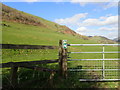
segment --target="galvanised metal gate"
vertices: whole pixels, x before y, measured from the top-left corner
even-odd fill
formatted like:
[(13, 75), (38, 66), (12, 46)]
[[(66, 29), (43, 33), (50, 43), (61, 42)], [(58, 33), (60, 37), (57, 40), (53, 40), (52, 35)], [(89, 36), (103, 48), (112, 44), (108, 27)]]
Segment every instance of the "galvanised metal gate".
[[(120, 53), (119, 51), (111, 51), (105, 52), (105, 46), (114, 46), (112, 47), (116, 46), (114, 47), (120, 46), (120, 44), (67, 44), (67, 46), (102, 46), (102, 52), (67, 52), (70, 54), (78, 54), (78, 53), (80, 54), (85, 53), (85, 54), (87, 53), (102, 54), (102, 58), (100, 59), (68, 59), (68, 61), (82, 61), (78, 63), (82, 63), (81, 62), (83, 63), (82, 68), (76, 68), (78, 69), (73, 68), (68, 69), (68, 71), (74, 71), (74, 72), (76, 71), (81, 73), (85, 72), (89, 72), (89, 73), (91, 77), (90, 78), (88, 74), (88, 76), (84, 76), (86, 75), (85, 73), (82, 75), (81, 75), (79, 80), (82, 81), (120, 81), (120, 58), (112, 58), (114, 59), (105, 58), (105, 54), (109, 54), (118, 53), (116, 54)], [(86, 68), (83, 66), (85, 62), (89, 62), (87, 63), (93, 62), (93, 64), (94, 64), (95, 61), (96, 63), (97, 64), (92, 66), (96, 66), (92, 68), (91, 67)]]

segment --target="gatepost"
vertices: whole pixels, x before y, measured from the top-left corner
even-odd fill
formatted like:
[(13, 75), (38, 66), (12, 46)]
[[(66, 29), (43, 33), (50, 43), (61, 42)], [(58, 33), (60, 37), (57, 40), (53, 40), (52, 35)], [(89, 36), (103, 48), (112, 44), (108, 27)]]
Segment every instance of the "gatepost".
[(59, 43), (59, 72), (61, 77), (66, 78), (67, 78), (67, 40), (60, 40)]

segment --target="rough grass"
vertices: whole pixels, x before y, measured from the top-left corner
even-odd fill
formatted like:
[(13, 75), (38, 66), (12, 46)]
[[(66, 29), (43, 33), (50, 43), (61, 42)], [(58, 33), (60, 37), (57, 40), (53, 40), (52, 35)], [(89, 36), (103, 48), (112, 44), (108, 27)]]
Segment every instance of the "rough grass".
[(58, 50), (54, 49), (56, 50), (46, 50), (48, 49), (44, 50), (33, 50), (27, 49), (29, 50), (19, 49), (14, 49), (16, 50), (12, 49), (4, 49), (3, 52), (3, 57), (2, 55), (3, 59), (2, 57), (2, 63), (12, 62), (16, 62), (29, 61), (34, 61), (45, 60), (49, 60), (58, 59)]
[[(100, 78), (102, 78), (102, 74), (101, 70), (100, 72), (89, 72), (85, 71), (87, 72), (68, 72), (68, 78), (65, 80), (60, 80), (62, 79), (58, 78), (58, 74), (55, 74), (55, 76), (53, 80), (53, 84), (52, 87), (55, 88), (92, 88), (115, 88), (119, 87), (119, 86), (118, 82), (81, 82), (80, 83), (79, 79), (84, 78), (94, 78), (99, 76)], [(15, 62), (24, 61), (28, 61), (50, 59), (57, 59), (58, 57), (58, 50), (28, 50), (20, 49), (16, 50), (8, 49), (4, 49), (3, 52), (3, 62), (7, 62), (11, 61)], [(51, 87), (49, 83), (49, 79), (50, 73), (44, 73), (36, 71), (34, 71), (27, 69), (19, 68), (19, 83), (21, 84), (27, 81), (32, 80), (36, 80), (37, 78), (37, 81), (34, 81), (36, 84), (29, 83), (30, 87), (29, 87), (28, 86), (28, 84), (20, 86), (22, 87), (30, 88), (36, 88), (34, 87), (41, 88)], [(81, 69), (82, 66), (82, 69), (102, 69), (102, 61), (70, 61), (72, 62), (68, 62), (68, 68), (72, 68)], [(70, 55), (71, 59), (79, 59), (84, 58), (82, 59), (91, 58), (102, 58), (102, 54), (72, 54)], [(97, 48), (98, 47), (91, 47), (91, 49), (87, 48), (86, 49), (82, 47), (77, 48), (73, 47), (71, 47), (70, 50), (73, 51), (79, 51), (80, 48), (80, 52), (81, 51), (93, 51), (99, 50), (97, 51), (103, 51), (100, 49), (102, 49), (101, 47)], [(104, 68), (108, 69), (111, 68), (118, 69), (119, 62), (117, 61), (108, 61), (106, 62), (105, 63), (106, 67)], [(10, 75), (9, 68), (7, 69), (3, 69), (3, 75), (5, 85), (9, 84), (5, 82), (6, 81), (10, 82), (10, 80), (8, 80), (8, 78)], [(107, 74), (106, 79), (113, 78), (119, 78), (119, 73), (113, 72), (106, 72)], [(42, 65), (42, 67), (44, 67), (58, 69), (58, 65), (57, 63), (55, 64)], [(116, 54), (108, 54), (110, 55), (105, 55), (106, 57), (111, 58), (116, 58), (119, 56)], [(111, 51), (116, 51), (117, 49), (117, 47), (113, 47)], [(111, 76), (107, 75), (109, 74), (113, 76)], [(106, 49), (108, 52), (107, 48), (106, 46)], [(42, 80), (43, 79), (45, 80)], [(42, 82), (39, 82), (40, 81)]]
[[(38, 26), (36, 26), (21, 24), (10, 22), (2, 22), (4, 23), (8, 25), (9, 25), (9, 27), (5, 26), (3, 27), (2, 34), (3, 41), (1, 42), (4, 44), (19, 44), (38, 45), (49, 45), (58, 46), (58, 43), (60, 39), (64, 39), (68, 40), (68, 43), (81, 43), (79, 44), (86, 43), (94, 43), (94, 44), (98, 42), (92, 40), (88, 40), (80, 39), (79, 37), (65, 34), (58, 32), (54, 30)], [(17, 50), (9, 49), (3, 49), (2, 52), (2, 63), (11, 62), (28, 61), (54, 59), (58, 59), (58, 50), (34, 50), (15, 49)], [(54, 77), (53, 83), (54, 83), (52, 87), (57, 88), (68, 88), (66, 87), (75, 88), (115, 88), (119, 87), (118, 82), (80, 82), (79, 79), (82, 76), (87, 75), (90, 73), (88, 72), (68, 72), (69, 74), (68, 79), (64, 80), (58, 78), (58, 74), (55, 74), (55, 79)], [(18, 72), (19, 78), (19, 83), (22, 83), (28, 80), (33, 80), (38, 79), (38, 80), (31, 83), (31, 84), (24, 85), (21, 87), (35, 87), (42, 88), (49, 87), (48, 79), (50, 74), (48, 73), (39, 72), (26, 69), (22, 68), (20, 70), (20, 67)], [(68, 67), (76, 68), (80, 68), (80, 65), (81, 67), (86, 69), (89, 68), (95, 68), (95, 66), (99, 66), (96, 68), (101, 68), (102, 65), (101, 62), (97, 62), (95, 61), (91, 62), (85, 61), (71, 61), (73, 62), (68, 62)], [(69, 47), (68, 50), (70, 51), (79, 52), (102, 51), (102, 47)], [(73, 57), (73, 59), (98, 58), (102, 58), (102, 54), (70, 54), (71, 60)], [(5, 68), (7, 69), (3, 69), (3, 85), (8, 85), (10, 81), (9, 78), (10, 74), (9, 69), (11, 68)], [(119, 63), (113, 62), (105, 62), (105, 63), (109, 69), (112, 64), (112, 68), (120, 64)], [(45, 67), (58, 69), (58, 63), (54, 64), (42, 65), (42, 67)], [(105, 47), (105, 51), (118, 51), (118, 47), (114, 47), (110, 46), (111, 47)], [(106, 53), (105, 58), (118, 58), (118, 54), (107, 54)], [(94, 74), (98, 74), (102, 72), (99, 72), (95, 73), (91, 73), (93, 74), (89, 76), (86, 78), (90, 78), (95, 75)], [(106, 77), (108, 78), (112, 77), (110, 76)], [(115, 78), (114, 76), (111, 78)], [(112, 73), (114, 74), (117, 72)], [(117, 76), (118, 74), (118, 73), (116, 74)]]
[(72, 42), (79, 43), (98, 43), (90, 40), (88, 40), (80, 39), (79, 37), (70, 35), (68, 34), (64, 34), (57, 31), (55, 31), (51, 29), (46, 28), (38, 26), (34, 26), (30, 25), (21, 24), (9, 22), (2, 22), (8, 25), (10, 25), (10, 27), (3, 26), (2, 34), (3, 42), (1, 43), (8, 44), (26, 44), (30, 45), (28, 44), (32, 45), (30, 44), (35, 45), (58, 45), (59, 40), (65, 39), (69, 41), (69, 43), (74, 43)]

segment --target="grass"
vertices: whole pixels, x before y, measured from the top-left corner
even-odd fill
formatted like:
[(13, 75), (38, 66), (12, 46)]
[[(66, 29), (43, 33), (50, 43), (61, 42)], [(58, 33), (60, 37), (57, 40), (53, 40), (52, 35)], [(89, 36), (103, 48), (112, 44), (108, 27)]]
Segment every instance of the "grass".
[[(58, 78), (58, 74), (55, 74), (54, 81), (53, 79), (54, 83), (55, 84), (51, 87), (58, 88), (68, 88), (66, 87), (73, 88), (110, 88), (116, 88), (119, 86), (118, 82), (85, 82), (80, 82), (79, 79), (82, 78), (95, 78), (94, 74), (97, 78), (99, 76), (101, 79), (102, 77), (102, 72), (100, 71), (94, 72), (90, 72), (84, 71), (86, 72), (82, 72), (78, 71), (80, 72), (68, 72), (69, 78), (65, 80), (60, 80), (62, 79)], [(57, 59), (58, 57), (58, 52), (57, 48), (56, 50), (28, 50), (20, 49), (16, 50), (8, 49), (4, 49), (3, 52), (3, 63), (12, 61), (14, 62), (25, 61), (29, 61), (49, 59)], [(20, 75), (19, 78), (20, 78), (19, 83), (21, 84), (29, 80), (35, 80), (38, 78), (39, 78), (36, 84), (32, 84), (31, 82), (30, 86), (33, 88), (34, 87), (41, 88), (45, 88), (45, 86), (49, 87), (49, 83), (48, 79), (50, 75), (49, 73), (45, 73), (34, 71), (27, 69), (22, 69), (24, 68), (20, 69), (19, 70), (18, 75)], [(80, 69), (81, 66), (83, 70), (84, 69), (102, 69), (102, 61), (72, 61), (67, 63), (69, 68), (73, 68)], [(102, 58), (102, 54), (82, 54), (71, 54), (70, 57), (74, 59), (79, 59), (84, 58), (82, 59), (89, 58)], [(97, 48), (97, 47), (86, 48), (86, 50), (82, 46), (82, 48), (79, 47), (79, 48), (71, 47), (70, 50), (79, 51), (81, 49), (80, 51), (95, 51), (98, 49), (98, 51), (101, 51), (102, 48), (101, 47)], [(117, 69), (118, 69), (119, 62), (117, 61), (105, 61), (106, 69), (112, 68)], [(112, 72), (108, 71), (110, 72), (105, 72), (106, 74), (106, 79), (113, 78), (119, 78), (118, 73), (119, 72)], [(5, 79), (7, 77), (8, 79), (9, 75), (9, 68), (7, 69), (3, 69), (3, 74), (4, 81), (8, 81), (11, 82), (9, 80)], [(43, 66), (41, 67), (53, 68), (58, 69), (58, 64), (56, 63), (54, 64), (41, 65)], [(105, 53), (106, 58), (116, 58), (119, 56), (116, 54), (110, 54), (106, 55)], [(116, 51), (117, 49), (117, 47), (113, 47), (111, 51)], [(9, 83), (4, 82), (6, 86)], [(39, 80), (41, 80), (43, 81), (39, 83)], [(108, 49), (106, 46), (106, 50), (109, 51)], [(22, 87), (27, 87), (23, 85)], [(113, 76), (110, 76), (111, 74)], [(42, 80), (42, 79), (44, 79), (44, 81)], [(109, 73), (110, 75), (108, 75)], [(59, 83), (58, 81), (59, 79)]]
[(25, 44), (32, 45), (30, 44), (35, 45), (50, 45), (57, 46), (60, 39), (63, 40), (61, 39), (65, 39), (69, 41), (69, 43), (74, 43), (72, 42), (79, 43), (98, 43), (90, 40), (88, 40), (80, 39), (79, 37), (70, 35), (69, 34), (65, 34), (58, 32), (57, 31), (46, 28), (40, 26), (36, 26), (21, 24), (10, 22), (2, 22), (8, 25), (10, 25), (10, 27), (5, 27), (5, 26), (1, 29), (3, 29), (2, 32), (2, 36), (3, 40), (2, 43), (5, 44)]
[[(19, 44), (38, 45), (47, 45), (58, 46), (58, 43), (60, 39), (64, 39), (68, 40), (68, 43), (78, 43), (83, 44), (81, 43), (87, 44), (87, 43), (91, 44), (93, 43), (95, 44), (99, 42), (97, 42), (92, 40), (88, 40), (80, 39), (79, 37), (61, 33), (56, 30), (54, 30), (39, 26), (34, 26), (30, 25), (20, 24), (12, 22), (8, 22), (4, 21), (5, 25), (6, 24), (11, 26), (9, 27), (4, 26), (2, 32), (2, 36), (3, 40), (2, 43), (5, 44)], [(64, 80), (58, 78), (58, 74), (55, 74), (54, 80), (53, 81), (54, 85), (51, 87), (58, 88), (68, 88), (66, 87), (75, 88), (115, 88), (119, 87), (118, 82), (80, 82), (79, 80), (81, 76), (86, 76), (81, 78), (93, 78), (96, 73), (98, 77), (100, 74), (101, 76), (101, 72), (68, 72), (69, 76), (68, 79)], [(13, 62), (29, 61), (58, 59), (58, 51), (57, 49), (53, 50), (41, 50), (31, 49), (33, 50), (26, 49), (28, 50), (22, 49), (3, 49), (2, 52), (2, 63)], [(19, 83), (21, 84), (26, 81), (29, 80), (34, 80), (39, 79), (33, 83), (26, 85), (21, 86), (23, 87), (27, 87), (25, 86), (32, 87), (37, 87), (41, 88), (47, 86), (45, 87), (49, 87), (49, 83), (48, 79), (50, 75), (50, 73), (45, 73), (31, 70), (22, 68), (19, 68), (18, 74), (19, 76)], [(71, 68), (75, 68), (80, 69), (82, 66), (82, 69), (92, 69), (96, 68), (100, 69), (102, 65), (102, 62), (100, 61), (70, 61), (72, 62), (68, 62), (68, 67)], [(100, 52), (102, 51), (102, 47), (84, 47), (80, 46), (82, 47), (68, 47), (68, 50), (74, 52), (87, 52), (96, 51)], [(102, 54), (70, 54), (71, 59), (83, 59), (92, 58), (90, 59), (97, 58), (102, 58)], [(9, 73), (10, 68), (7, 68), (3, 69), (3, 85), (7, 86), (8, 85), (10, 84), (10, 81), (8, 77), (10, 76), (10, 71)], [(114, 68), (118, 68), (119, 62), (116, 63), (116, 61), (105, 61), (106, 68)], [(58, 69), (58, 65), (56, 62), (55, 64), (39, 65), (42, 67), (53, 68)], [(108, 46), (109, 47), (105, 47), (105, 51), (118, 51), (118, 47)], [(118, 54), (105, 54), (105, 58), (118, 58)], [(118, 75), (118, 73), (114, 72), (106, 72), (114, 76), (108, 76), (105, 78), (116, 78), (118, 77), (114, 75)]]
[[(47, 45), (58, 46), (59, 40), (68, 40), (68, 43), (79, 44), (77, 43), (84, 44), (88, 44), (86, 43), (93, 44), (97, 44), (101, 42), (105, 43), (108, 41), (104, 41), (104, 38), (96, 37), (86, 40), (78, 36), (74, 36), (69, 34), (65, 34), (60, 32), (66, 30), (65, 26), (62, 26), (39, 17), (28, 14), (20, 11), (14, 10), (6, 6), (6, 10), (10, 11), (9, 13), (5, 12), (4, 13), (4, 18), (6, 21), (1, 22), (6, 25), (8, 26), (3, 26), (1, 31), (0, 27), (0, 32), (2, 32), (2, 44), (18, 44), (39, 45)], [(21, 86), (19, 87), (28, 88), (44, 88), (48, 87), (59, 88), (106, 88), (115, 88), (119, 87), (118, 82), (80, 82), (79, 79), (82, 78), (97, 78), (95, 77), (101, 78), (102, 76), (101, 71), (97, 72), (93, 72), (93, 71), (89, 72), (85, 71), (79, 72), (69, 72), (68, 70), (68, 78), (64, 80), (64, 79), (59, 78), (59, 74), (55, 74), (53, 81), (53, 85), (51, 86), (49, 82), (50, 73), (46, 72), (40, 72), (31, 70), (24, 68), (19, 68), (18, 71), (18, 82)], [(31, 49), (33, 50), (25, 49), (2, 49), (2, 62), (0, 63), (15, 62), (28, 61), (45, 60), (54, 59), (58, 59), (58, 51), (57, 49), (53, 50), (42, 50)], [(69, 68), (84, 69), (95, 69), (93, 68), (101, 69), (102, 65), (102, 61), (72, 61), (67, 63)], [(84, 47), (80, 46), (82, 47), (70, 47), (68, 48), (69, 52), (92, 52), (96, 51), (100, 52), (102, 51), (102, 47)], [(92, 58), (90, 59), (97, 58), (102, 58), (102, 54), (70, 54), (71, 59), (83, 59)], [(10, 89), (8, 87), (11, 83), (9, 76), (10, 78), (10, 68), (4, 68), (2, 71), (3, 81), (3, 85), (6, 89)], [(120, 62), (116, 61), (105, 61), (106, 69), (112, 68), (117, 69)], [(41, 64), (38, 66), (43, 67), (58, 69), (59, 68), (58, 63), (53, 63), (55, 64)], [(118, 73), (116, 72), (105, 72), (107, 76), (105, 77), (108, 78), (118, 78)], [(105, 51), (118, 51), (118, 47), (115, 47), (110, 46), (106, 47), (105, 46)], [(105, 54), (105, 58), (118, 58), (118, 54)], [(31, 24), (36, 24), (40, 22), (41, 24), (40, 26), (36, 26), (25, 24), (24, 25), (25, 22)], [(21, 20), (21, 24), (13, 21), (17, 21), (15, 20)], [(23, 21), (18, 15), (22, 15)], [(17, 13), (15, 14), (8, 14), (12, 12)], [(8, 17), (12, 21), (7, 21)], [(6, 16), (7, 14), (11, 15), (10, 17)], [(26, 83), (25, 82), (29, 81), (29, 83), (24, 84)], [(107, 75), (109, 74), (113, 75), (111, 76)], [(5, 10), (5, 5), (4, 8)]]
[[(75, 68), (76, 66), (76, 69), (102, 69), (102, 66), (103, 62), (99, 60), (95, 61), (89, 61), (85, 60), (87, 61), (73, 61), (68, 63), (71, 65), (69, 68)], [(72, 57), (69, 59), (102, 59), (103, 57), (103, 55), (101, 54), (69, 54), (69, 57)], [(71, 49), (70, 52), (72, 51), (77, 52), (89, 52), (93, 51), (91, 52), (97, 52), (95, 51), (99, 52), (102, 52), (102, 48), (101, 46), (93, 47), (92, 46), (88, 47), (84, 46), (84, 47), (82, 46), (78, 48), (80, 49), (79, 50), (70, 48)], [(115, 61), (113, 60), (111, 61), (105, 61), (105, 69), (120, 69), (119, 66), (118, 68), (120, 62), (119, 61)], [(109, 78), (117, 78), (115, 79), (119, 78), (119, 74), (118, 71), (112, 72), (114, 71), (107, 71), (106, 73), (107, 77), (106, 75), (107, 80)], [(105, 52), (110, 51), (118, 51), (118, 47), (108, 46), (105, 47)], [(109, 59), (118, 58), (118, 54), (105, 54), (105, 59)], [(98, 72), (94, 72), (91, 74), (95, 75), (93, 74), (99, 74), (100, 76), (102, 73), (102, 71)], [(90, 71), (89, 70), (87, 75), (92, 72)], [(84, 78), (88, 78), (88, 76), (86, 77), (82, 77)], [(75, 64), (70, 64), (73, 63)], [(99, 77), (102, 78), (101, 76)], [(111, 75), (113, 76), (110, 76)]]
[(37, 50), (33, 49), (34, 50), (26, 49), (28, 50), (20, 49), (14, 49), (16, 50), (12, 49), (5, 49), (1, 52), (3, 52), (3, 57), (2, 55), (3, 59), (2, 57), (2, 63), (13, 62), (17, 62), (28, 61), (32, 61), (47, 60), (58, 59), (58, 50), (39, 50), (35, 49)]

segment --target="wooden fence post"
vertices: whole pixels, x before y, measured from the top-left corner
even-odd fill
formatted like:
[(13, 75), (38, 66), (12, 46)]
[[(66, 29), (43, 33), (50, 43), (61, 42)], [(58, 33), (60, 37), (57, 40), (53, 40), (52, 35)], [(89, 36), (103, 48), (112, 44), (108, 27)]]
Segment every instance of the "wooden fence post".
[(11, 68), (11, 86), (12, 88), (16, 88), (18, 84), (17, 77), (18, 79), (17, 73), (18, 67), (15, 67), (14, 64)]
[(67, 40), (60, 40), (59, 43), (59, 72), (61, 77), (66, 78), (67, 76)]

